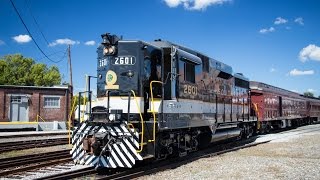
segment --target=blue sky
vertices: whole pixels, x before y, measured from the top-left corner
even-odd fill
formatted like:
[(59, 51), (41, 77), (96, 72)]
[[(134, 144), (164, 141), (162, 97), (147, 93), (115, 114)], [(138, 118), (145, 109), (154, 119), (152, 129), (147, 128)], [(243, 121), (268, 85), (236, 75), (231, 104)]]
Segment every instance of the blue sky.
[[(82, 90), (85, 86), (84, 75), (96, 75), (96, 65), (97, 60), (96, 49), (101, 40), (100, 35), (106, 32), (122, 35), (125, 39), (139, 39), (147, 41), (158, 39), (168, 40), (197, 50), (204, 53), (233, 67), (234, 72), (241, 72), (252, 80), (261, 81), (272, 85), (302, 93), (309, 90), (316, 95), (320, 96), (320, 10), (320, 1), (316, 0), (142, 0), (138, 1), (124, 0), (94, 1), (62, 0), (12, 0), (33, 36), (32, 40), (29, 36), (9, 0), (0, 0), (0, 57), (7, 54), (20, 53), (39, 62), (58, 66), (63, 76), (63, 81), (68, 81), (67, 59), (65, 55), (67, 44), (72, 44), (71, 50), (74, 86), (76, 91)], [(33, 40), (37, 42), (41, 48), (52, 60), (62, 62), (54, 63), (44, 57), (34, 44)], [(94, 81), (91, 87), (95, 87)]]

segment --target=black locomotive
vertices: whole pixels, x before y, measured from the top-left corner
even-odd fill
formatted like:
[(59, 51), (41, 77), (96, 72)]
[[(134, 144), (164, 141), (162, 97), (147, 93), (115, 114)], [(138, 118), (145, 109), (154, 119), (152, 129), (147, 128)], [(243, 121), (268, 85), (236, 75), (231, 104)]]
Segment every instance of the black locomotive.
[(251, 102), (250, 95), (249, 80), (240, 73), (233, 73), (231, 67), (194, 50), (166, 41), (157, 40), (152, 42), (146, 42), (138, 40), (123, 40), (114, 35), (107, 33), (102, 36), (103, 41), (97, 50), (98, 55), (97, 70), (97, 91), (98, 101), (93, 105), (89, 119), (81, 123), (79, 127), (74, 130), (72, 139), (73, 147), (71, 153), (75, 162), (100, 167), (114, 168), (121, 167), (131, 168), (138, 161), (150, 158), (161, 159), (171, 156), (184, 156), (193, 151), (206, 146), (211, 142), (231, 138), (247, 138), (257, 131), (257, 108)]

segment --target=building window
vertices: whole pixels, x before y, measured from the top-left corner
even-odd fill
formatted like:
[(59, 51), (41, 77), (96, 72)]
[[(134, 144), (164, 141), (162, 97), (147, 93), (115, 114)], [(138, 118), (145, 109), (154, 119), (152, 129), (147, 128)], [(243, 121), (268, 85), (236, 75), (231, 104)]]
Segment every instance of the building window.
[(12, 96), (11, 99), (11, 103), (21, 103), (21, 96)]
[(44, 107), (47, 108), (60, 108), (60, 97), (44, 97)]

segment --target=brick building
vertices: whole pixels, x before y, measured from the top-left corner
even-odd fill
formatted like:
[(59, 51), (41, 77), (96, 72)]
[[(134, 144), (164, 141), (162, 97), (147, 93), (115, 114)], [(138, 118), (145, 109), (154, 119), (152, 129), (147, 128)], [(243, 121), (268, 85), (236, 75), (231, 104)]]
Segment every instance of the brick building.
[(67, 121), (69, 113), (71, 109), (72, 89), (70, 86), (39, 87), (35, 86), (22, 86), (4, 85), (0, 85), (0, 122), (28, 122), (35, 121), (39, 115), (45, 122), (60, 121)]

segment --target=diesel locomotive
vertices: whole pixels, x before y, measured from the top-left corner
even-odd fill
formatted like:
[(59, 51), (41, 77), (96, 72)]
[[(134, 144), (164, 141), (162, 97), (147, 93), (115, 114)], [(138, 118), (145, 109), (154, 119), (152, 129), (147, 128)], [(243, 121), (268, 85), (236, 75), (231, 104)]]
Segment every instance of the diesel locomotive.
[[(262, 128), (267, 128), (269, 124), (258, 121), (260, 117), (259, 110), (262, 106), (258, 102), (253, 103), (251, 97), (250, 80), (240, 73), (233, 73), (232, 67), (189, 48), (171, 42), (159, 40), (148, 42), (137, 40), (124, 40), (115, 35), (107, 33), (102, 35), (102, 42), (97, 51), (98, 56), (97, 63), (97, 101), (89, 113), (89, 119), (83, 122), (73, 131), (72, 140), (73, 147), (71, 153), (73, 160), (77, 163), (91, 165), (96, 167), (119, 168), (117, 167), (131, 168), (139, 161), (150, 159), (164, 159), (171, 156), (185, 156), (191, 152), (207, 146), (212, 142), (230, 138), (248, 138)], [(261, 95), (261, 92), (255, 91), (255, 95)]]

